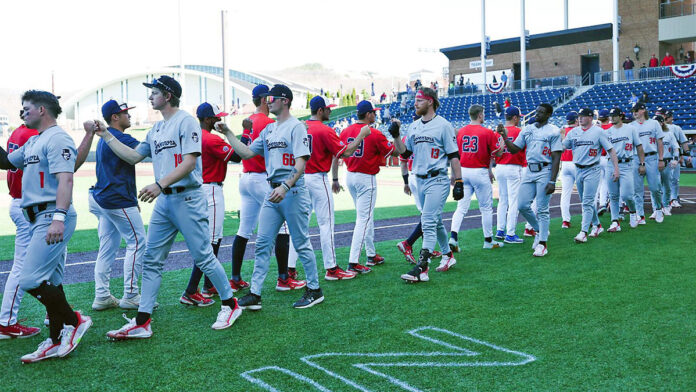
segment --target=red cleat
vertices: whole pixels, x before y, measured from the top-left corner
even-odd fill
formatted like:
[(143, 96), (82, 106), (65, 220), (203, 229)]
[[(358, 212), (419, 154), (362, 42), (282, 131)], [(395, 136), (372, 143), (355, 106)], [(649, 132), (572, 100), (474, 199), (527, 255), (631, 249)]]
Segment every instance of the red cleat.
[(437, 258), (442, 257), (442, 253), (439, 251), (434, 250), (431, 254), (431, 259), (433, 258)]
[(249, 283), (246, 282), (241, 279), (239, 281), (231, 280), (229, 281), (230, 285), (231, 288), (233, 292), (236, 292), (246, 288), (250, 287)]
[(414, 264), (416, 263), (415, 257), (413, 255), (411, 244), (410, 246), (407, 241), (402, 241), (397, 244), (397, 247), (405, 257), (407, 262)]
[(288, 277), (288, 278), (284, 280), (278, 277), (276, 289), (278, 291), (288, 291), (302, 288), (306, 286), (306, 281), (300, 280), (296, 280), (292, 278)]
[(21, 338), (26, 338), (34, 336), (40, 333), (40, 328), (30, 327), (16, 323), (12, 325), (4, 326), (0, 325), (0, 340), (6, 339)]
[(348, 271), (351, 271), (356, 273), (357, 274), (365, 274), (371, 272), (371, 268), (362, 265), (358, 263), (354, 264), (349, 264)]
[(534, 237), (536, 236), (536, 232), (533, 228), (529, 229), (525, 228), (524, 235), (524, 236), (529, 237)]
[(335, 267), (335, 268), (327, 270), (325, 276), (325, 280), (333, 281), (340, 280), (346, 280), (355, 278), (357, 275), (357, 273), (350, 271), (344, 271), (339, 267)]

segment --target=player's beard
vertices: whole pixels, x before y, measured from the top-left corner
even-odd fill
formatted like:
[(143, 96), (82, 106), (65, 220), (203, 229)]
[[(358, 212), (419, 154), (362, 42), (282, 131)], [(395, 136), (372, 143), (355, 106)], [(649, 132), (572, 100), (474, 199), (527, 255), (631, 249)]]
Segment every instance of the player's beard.
[(416, 107), (415, 114), (419, 116), (423, 116), (428, 113), (428, 108), (427, 106), (423, 106), (425, 107), (417, 108)]

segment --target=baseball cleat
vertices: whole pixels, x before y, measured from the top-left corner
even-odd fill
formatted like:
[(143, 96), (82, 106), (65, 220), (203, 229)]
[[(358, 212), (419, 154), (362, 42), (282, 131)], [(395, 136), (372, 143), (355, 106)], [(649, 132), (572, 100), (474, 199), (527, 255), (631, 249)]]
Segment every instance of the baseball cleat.
[(241, 279), (237, 281), (235, 280), (229, 280), (230, 286), (233, 292), (237, 292), (246, 288), (250, 287), (249, 283), (245, 282), (245, 281)]
[(537, 257), (541, 257), (545, 256), (548, 252), (546, 245), (542, 244), (538, 244), (533, 253), (533, 256)]
[(409, 245), (407, 241), (402, 241), (397, 244), (397, 247), (399, 250), (404, 256), (409, 263), (415, 264), (416, 261), (414, 255), (413, 257), (413, 253), (411, 245)]
[(574, 239), (576, 243), (586, 243), (587, 241), (587, 234), (584, 232), (582, 231), (577, 234)]
[(493, 241), (489, 242), (485, 241), (484, 240), (483, 249), (491, 249), (500, 248), (504, 246), (504, 243), (502, 243), (497, 241)]
[(206, 307), (211, 305), (215, 303), (215, 301), (204, 297), (198, 291), (192, 294), (184, 292), (180, 298), (179, 302), (185, 305), (201, 307)]
[(375, 254), (375, 256), (369, 257), (368, 255), (368, 259), (366, 263), (367, 266), (373, 266), (383, 264), (385, 260), (383, 257), (378, 254)]
[(679, 201), (680, 200), (675, 199), (670, 202), (670, 206), (674, 208), (681, 208), (682, 206)]
[(662, 210), (660, 209), (659, 209), (654, 213), (655, 217), (655, 221), (658, 223), (662, 223), (664, 220), (664, 214)]
[(657, 219), (656, 218), (656, 211), (654, 211), (649, 217), (648, 219), (653, 220)]
[(110, 294), (109, 297), (103, 298), (95, 298), (92, 305), (92, 309), (96, 311), (100, 311), (112, 308), (115, 308), (119, 306), (120, 302), (117, 298)]
[(604, 230), (601, 224), (597, 225), (593, 225), (590, 232), (589, 237), (593, 237), (594, 238), (600, 236), (598, 235), (605, 231)]
[[(118, 306), (122, 309), (129, 310), (137, 310), (139, 307), (141, 296), (139, 294), (128, 297), (124, 295), (119, 302)], [(159, 304), (155, 303), (155, 309)]]
[(57, 353), (58, 357), (65, 357), (75, 349), (80, 342), (83, 336), (92, 325), (92, 321), (90, 317), (83, 315), (77, 310), (75, 313), (78, 321), (78, 326), (64, 325), (60, 335), (61, 339), (61, 343)]
[(34, 352), (25, 355), (20, 358), (23, 363), (32, 363), (40, 361), (47, 359), (58, 357), (58, 351), (60, 347), (60, 344), (53, 344), (51, 337), (42, 342), (38, 345), (38, 349)]
[(630, 220), (629, 220), (631, 229), (632, 228), (635, 228), (639, 225), (637, 216), (635, 213), (631, 213), (630, 216)]
[(0, 340), (18, 338), (28, 338), (36, 335), (41, 332), (40, 328), (26, 326), (16, 323), (12, 325), (4, 326), (0, 325)]
[(306, 286), (306, 281), (300, 280), (296, 280), (292, 278), (288, 277), (287, 279), (278, 278), (276, 287), (276, 291), (288, 291), (302, 288)]
[(440, 272), (444, 272), (449, 270), (451, 268), (456, 264), (456, 261), (454, 257), (446, 256), (448, 255), (443, 255), (440, 264), (436, 269), (436, 271)]
[(429, 281), (428, 272), (429, 268), (422, 269), (422, 268), (416, 265), (412, 270), (405, 274), (400, 275), (402, 279), (408, 282), (424, 282)]
[(533, 228), (526, 228), (525, 227), (524, 236), (528, 237), (532, 237), (536, 236), (537, 233), (536, 232)]
[(237, 303), (238, 306), (243, 309), (256, 310), (260, 310), (262, 307), (261, 296), (251, 293), (249, 293), (238, 300)]
[(607, 209), (606, 206), (603, 205), (603, 206), (599, 208), (597, 212), (598, 216), (602, 216), (606, 211), (607, 213)]
[(325, 280), (333, 281), (340, 280), (347, 280), (355, 278), (357, 275), (357, 273), (350, 271), (345, 271), (337, 266), (328, 270), (327, 269), (325, 276)]
[(540, 241), (540, 236), (541, 235), (537, 234), (534, 236), (534, 240), (532, 245), (532, 249), (535, 250)]
[(619, 232), (621, 231), (621, 227), (619, 223), (615, 221), (613, 221), (610, 226), (607, 230), (607, 232)]
[(563, 229), (567, 229), (571, 227), (571, 222), (569, 221), (563, 221), (562, 224), (561, 228)]
[(505, 243), (514, 244), (519, 243), (523, 243), (524, 241), (524, 240), (520, 238), (515, 234), (516, 235), (506, 235), (504, 241)]
[(358, 263), (350, 263), (348, 269), (348, 271), (354, 272), (357, 274), (365, 274), (371, 272), (371, 268), (362, 265)]
[(666, 216), (670, 216), (672, 215), (671, 210), (672, 207), (670, 206), (665, 206), (663, 209), (663, 214)]
[(208, 299), (212, 298), (216, 295), (218, 295), (218, 294), (217, 290), (213, 287), (209, 288), (203, 287), (203, 288), (200, 293), (202, 297)]
[(638, 220), (638, 225), (646, 225), (646, 221), (644, 216), (640, 216), (640, 218)]
[(503, 240), (505, 236), (505, 234), (504, 230), (497, 230), (496, 235), (495, 233), (495, 238), (499, 240)]
[(150, 338), (153, 333), (151, 327), (151, 319), (148, 319), (143, 325), (137, 325), (136, 318), (129, 319), (124, 312), (123, 317), (127, 322), (124, 326), (117, 330), (113, 330), (106, 333), (109, 339), (116, 340), (141, 339)]
[(430, 255), (431, 259), (433, 258), (437, 258), (442, 257), (442, 253), (439, 251), (434, 250)]
[(220, 330), (228, 328), (232, 326), (236, 320), (241, 316), (242, 312), (242, 308), (238, 304), (236, 297), (234, 300), (234, 307), (222, 305), (215, 322), (211, 327), (212, 329), (216, 330)]
[(453, 238), (450, 237), (449, 242), (449, 247), (451, 251), (455, 253), (459, 253), (460, 249), (459, 244), (458, 246), (458, 241)]
[(301, 298), (296, 302), (293, 305), (294, 308), (299, 309), (309, 308), (324, 301), (323, 291), (319, 288), (314, 290), (307, 287), (305, 292)]

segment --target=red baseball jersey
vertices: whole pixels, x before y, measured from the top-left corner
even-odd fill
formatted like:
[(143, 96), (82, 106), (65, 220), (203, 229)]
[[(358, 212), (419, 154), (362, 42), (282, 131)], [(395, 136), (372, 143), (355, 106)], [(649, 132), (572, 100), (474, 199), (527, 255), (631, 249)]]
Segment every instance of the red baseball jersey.
[[(407, 162), (407, 168), (409, 172), (413, 170), (412, 169), (414, 154), (412, 153), (409, 157), (408, 159), (405, 159), (400, 156), (399, 157), (399, 161), (402, 162)], [(407, 137), (408, 136), (404, 136), (402, 139), (402, 143), (406, 143)]]
[[(255, 113), (248, 118), (252, 121), (252, 131), (250, 135), (247, 130), (244, 130), (243, 134), (251, 139), (252, 143), (256, 139), (264, 128), (269, 124), (276, 121), (261, 113)], [(254, 172), (258, 173), (266, 171), (264, 157), (262, 156), (256, 156), (252, 158), (242, 161), (243, 168), (243, 172)]]
[[(393, 152), (395, 147), (378, 129), (371, 128), (371, 133), (363, 140), (358, 148), (350, 157), (344, 158), (348, 171), (374, 175), (380, 171), (380, 163)], [(367, 124), (361, 123), (355, 123), (344, 129), (340, 134), (340, 138), (346, 145), (353, 141), (358, 135), (362, 127)]]
[(340, 140), (338, 136), (334, 130), (321, 122), (317, 120), (309, 120), (307, 123), (308, 127), (307, 131), (309, 143), (309, 147), (311, 155), (306, 165), (305, 174), (320, 173), (327, 173), (331, 168), (332, 161), (334, 157), (339, 157), (346, 150), (347, 146), (344, 142)]
[(460, 162), (462, 167), (471, 168), (489, 168), (491, 156), (500, 148), (500, 139), (497, 133), (480, 125), (474, 125), (470, 124), (465, 126), (459, 130), (456, 139), (460, 154)]
[[(604, 130), (607, 130), (613, 126), (613, 124), (609, 123), (605, 124), (601, 124), (600, 122), (599, 126)], [(601, 156), (606, 156), (607, 154), (606, 150), (604, 149), (602, 149)]]
[[(28, 139), (38, 134), (38, 131), (33, 129), (28, 128), (24, 125), (22, 125), (14, 130), (7, 141), (7, 152), (10, 153), (18, 149), (26, 143)], [(23, 171), (20, 169), (15, 169), (7, 171), (7, 180), (10, 196), (13, 198), (18, 199), (22, 197), (22, 179)]]
[[(511, 164), (515, 165), (526, 166), (526, 158), (525, 154), (524, 149), (514, 154), (510, 153), (505, 145), (501, 143), (501, 147), (503, 148), (503, 155), (495, 158), (497, 164)], [(517, 137), (521, 131), (521, 129), (517, 127), (513, 126), (506, 126), (508, 138), (509, 141), (514, 142)]]
[[(562, 153), (561, 157), (561, 161), (573, 162), (573, 156), (572, 149), (565, 149)], [(564, 135), (567, 136), (567, 135), (574, 127), (570, 126), (572, 127), (567, 127), (566, 126)]]
[(202, 152), (201, 156), (202, 160), (202, 177), (204, 183), (215, 182), (222, 182), (225, 180), (227, 171), (227, 163), (232, 156), (233, 152), (232, 147), (217, 135), (213, 135), (209, 130), (202, 129)]

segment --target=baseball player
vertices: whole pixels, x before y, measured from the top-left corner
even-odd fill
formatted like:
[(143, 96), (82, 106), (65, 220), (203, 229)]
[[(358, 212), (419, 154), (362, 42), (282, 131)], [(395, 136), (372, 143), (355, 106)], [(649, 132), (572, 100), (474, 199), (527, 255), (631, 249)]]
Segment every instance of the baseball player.
[[(31, 239), (30, 224), (24, 217), (21, 209), (22, 187), (22, 177), (23, 171), (19, 169), (9, 169), (7, 173), (7, 182), (10, 195), (12, 199), (10, 203), (9, 214), (16, 227), (15, 246), (12, 268), (5, 283), (2, 305), (0, 309), (0, 340), (15, 338), (27, 338), (36, 335), (40, 332), (40, 328), (25, 326), (17, 322), (17, 316), (24, 291), (19, 287), (20, 275), (24, 262), (28, 246)], [(20, 148), (32, 137), (39, 134), (35, 129), (30, 129), (23, 124), (12, 132), (7, 141), (7, 150), (8, 154)], [(23, 111), (20, 111), (20, 117), (23, 117)]]
[[(397, 133), (392, 145), (379, 130), (371, 128), (371, 133), (350, 157), (344, 158), (348, 172), (346, 183), (354, 201), (356, 212), (356, 221), (352, 238), (348, 270), (361, 274), (370, 272), (371, 268), (358, 264), (364, 243), (367, 256), (367, 266), (373, 266), (383, 263), (384, 259), (376, 253), (374, 242), (374, 219), (373, 212), (376, 201), (376, 175), (380, 170), (379, 166), (382, 160), (389, 156), (396, 156), (404, 151), (405, 147)], [(365, 125), (370, 125), (375, 122), (376, 112), (381, 109), (373, 107), (371, 102), (365, 100), (358, 103), (357, 108), (358, 121), (342, 131), (340, 137), (345, 144), (349, 144), (358, 136)]]
[(179, 109), (179, 102), (182, 92), (181, 86), (174, 78), (164, 75), (144, 85), (152, 90), (149, 98), (153, 108), (162, 114), (163, 120), (156, 123), (144, 139), (134, 150), (106, 131), (103, 123), (95, 123), (96, 132), (118, 157), (132, 165), (148, 157), (152, 158), (155, 182), (140, 190), (139, 199), (144, 202), (156, 201), (148, 228), (146, 249), (143, 258), (141, 299), (136, 317), (131, 319), (120, 329), (109, 331), (107, 337), (118, 340), (148, 338), (152, 336), (151, 316), (161, 283), (163, 264), (179, 231), (184, 236), (189, 252), (197, 266), (210, 278), (220, 295), (222, 305), (212, 328), (218, 330), (230, 327), (242, 312), (228, 283), (224, 269), (215, 256), (210, 241), (206, 198), (202, 190), (201, 129), (197, 121), (184, 111)]
[[(260, 211), (268, 193), (272, 190), (268, 182), (264, 157), (259, 155), (242, 161), (243, 171), (239, 184), (239, 189), (241, 198), (240, 219), (238, 230), (233, 242), (232, 255), (232, 271), (230, 283), (234, 292), (250, 287), (248, 283), (241, 278), (241, 269), (248, 240), (252, 235), (259, 222)], [(261, 84), (252, 89), (252, 99), (256, 109), (255, 113), (250, 116), (248, 121), (243, 122), (244, 129), (241, 141), (248, 146), (258, 138), (263, 129), (275, 121), (268, 117), (269, 108), (265, 98), (269, 91), (268, 86)], [(282, 224), (275, 241), (275, 251), (278, 268), (278, 277), (276, 291), (286, 291), (305, 287), (306, 281), (296, 280), (296, 273), (290, 274), (288, 268), (289, 246), (290, 241), (287, 224)]]
[[(217, 259), (222, 237), (225, 208), (223, 190), (223, 185), (227, 172), (227, 165), (229, 161), (239, 163), (241, 159), (228, 144), (219, 137), (211, 133), (215, 124), (228, 114), (221, 111), (217, 105), (204, 102), (197, 107), (197, 117), (199, 121), (202, 133), (201, 145), (202, 173), (203, 182), (202, 189), (206, 196), (210, 239), (214, 254)], [(207, 275), (204, 281), (204, 289), (206, 295), (201, 294), (198, 289), (199, 282), (204, 273), (194, 264), (188, 285), (179, 301), (184, 305), (199, 306), (208, 306), (214, 303), (210, 298), (214, 288)]]
[(77, 215), (72, 205), (72, 181), (76, 163), (76, 149), (72, 138), (56, 124), (56, 119), (62, 111), (57, 96), (45, 91), (29, 90), (22, 95), (23, 119), (28, 128), (37, 129), (38, 135), (30, 137), (26, 143), (9, 154), (0, 147), (0, 169), (10, 170), (23, 169), (21, 209), (30, 226), (30, 237), (19, 279), (19, 288), (29, 293), (45, 306), (50, 320), (50, 337), (39, 344), (37, 351), (21, 357), (23, 363), (31, 363), (54, 357), (64, 357), (75, 349), (83, 336), (92, 324), (91, 318), (73, 310), (67, 302), (63, 289), (62, 282), (66, 253), (66, 246), (75, 229)]
[(276, 115), (277, 122), (268, 124), (254, 141), (248, 146), (237, 140), (233, 133), (221, 122), (216, 125), (225, 135), (237, 154), (246, 160), (259, 155), (264, 157), (268, 180), (272, 190), (268, 191), (259, 214), (260, 225), (255, 248), (255, 261), (250, 292), (239, 300), (240, 306), (253, 310), (261, 310), (261, 292), (263, 283), (268, 271), (271, 249), (281, 226), (287, 222), (293, 244), (303, 264), (307, 281), (306, 292), (293, 306), (297, 308), (309, 308), (324, 301), (324, 297), (318, 281), (316, 260), (309, 238), (308, 231), (311, 202), (308, 189), (305, 185), (304, 174), (306, 163), (310, 155), (309, 142), (305, 125), (291, 115), (289, 111), (293, 97), (291, 90), (285, 85), (277, 84), (267, 93), (266, 100), (270, 112)]
[[(550, 104), (542, 103), (536, 108), (535, 122), (525, 127), (513, 143), (508, 138), (507, 131), (503, 126), (498, 126), (498, 131), (502, 136), (505, 144), (510, 152), (514, 154), (526, 147), (527, 168), (524, 172), (518, 202), (519, 210), (532, 227), (536, 234), (532, 248), (536, 257), (543, 257), (548, 253), (547, 246), (547, 241), (549, 233), (549, 203), (551, 195), (555, 190), (555, 185), (558, 172), (562, 148), (560, 130), (552, 124), (548, 124), (548, 120), (553, 112), (553, 108)], [(536, 215), (532, 209), (532, 200), (536, 200), (537, 210)]]
[[(422, 88), (417, 91), (414, 104), (417, 115), (422, 116), (410, 126), (404, 147), (398, 135), (399, 123), (393, 123), (389, 131), (398, 143), (396, 148), (402, 150), (401, 156), (406, 159), (413, 153), (413, 169), (416, 179), (417, 198), (422, 206), (421, 221), (423, 233), (423, 241), (417, 264), (412, 270), (400, 277), (407, 282), (423, 282), (428, 281), (429, 260), (436, 244), (439, 243), (441, 249), (447, 249), (447, 233), (442, 222), (442, 212), (449, 193), (450, 180), (447, 174), (447, 167), (451, 166), (451, 173), (455, 183), (453, 194), (455, 200), (460, 200), (464, 193), (455, 135), (452, 125), (441, 116), (436, 115), (436, 111), (440, 105), (436, 91), (429, 88)], [(451, 251), (442, 255), (442, 259), (437, 271), (445, 272), (457, 263)]]
[(609, 115), (613, 126), (607, 130), (607, 135), (609, 140), (612, 145), (617, 157), (619, 172), (619, 178), (618, 182), (612, 180), (608, 174), (605, 174), (609, 189), (610, 201), (611, 205), (610, 209), (612, 222), (607, 232), (617, 232), (622, 230), (619, 222), (620, 216), (619, 200), (621, 199), (628, 208), (630, 215), (630, 226), (633, 228), (637, 227), (638, 223), (636, 212), (634, 196), (633, 167), (631, 162), (634, 157), (634, 149), (637, 150), (637, 155), (640, 160), (644, 160), (644, 154), (640, 139), (636, 131), (633, 126), (623, 124), (624, 113), (617, 107), (611, 109)]
[(458, 234), (462, 222), (470, 206), (471, 196), (475, 194), (479, 204), (484, 238), (483, 249), (492, 249), (501, 247), (505, 244), (493, 240), (492, 195), (492, 184), (494, 177), (490, 167), (493, 156), (501, 157), (503, 153), (498, 134), (482, 126), (485, 116), (484, 107), (474, 103), (468, 110), (471, 122), (459, 130), (456, 139), (459, 151), (464, 192), (464, 196), (457, 204), (457, 208), (453, 215), (449, 243), (450, 250), (459, 253)]
[(662, 209), (662, 191), (660, 185), (660, 173), (664, 168), (664, 148), (662, 140), (665, 134), (662, 130), (660, 124), (655, 120), (649, 119), (646, 107), (643, 102), (638, 102), (631, 108), (634, 115), (634, 120), (632, 124), (636, 129), (640, 138), (645, 155), (644, 161), (637, 159), (633, 159), (633, 165), (636, 174), (634, 178), (635, 201), (637, 213), (639, 217), (638, 223), (645, 226), (644, 199), (644, 178), (647, 177), (648, 185), (652, 198), (655, 202), (655, 207), (654, 212), (656, 222), (661, 223), (664, 219), (664, 215)]
[[(606, 151), (602, 149), (599, 166), (601, 171), (599, 184), (595, 198), (598, 208), (598, 215), (601, 216), (605, 213), (609, 204), (608, 195), (608, 185), (605, 180), (605, 178), (611, 178), (611, 175), (606, 175), (610, 172), (607, 170), (608, 164), (608, 157)], [(609, 119), (609, 109), (604, 108), (597, 111), (597, 124), (601, 129), (605, 130), (609, 129), (612, 125)]]
[[(582, 243), (587, 242), (587, 236), (596, 237), (604, 230), (599, 221), (595, 198), (600, 181), (601, 171), (600, 165), (601, 151), (603, 147), (609, 154), (614, 167), (612, 181), (619, 181), (619, 169), (616, 154), (603, 129), (593, 124), (594, 112), (588, 108), (583, 108), (578, 113), (579, 126), (575, 127), (568, 133), (563, 141), (564, 148), (573, 149), (573, 161), (577, 168), (576, 184), (582, 204), (582, 217), (581, 230), (575, 238), (575, 243)], [(592, 224), (592, 231), (589, 230)]]
[[(562, 188), (560, 205), (562, 218), (562, 229), (566, 229), (571, 227), (571, 222), (570, 205), (571, 197), (576, 178), (576, 167), (573, 162), (573, 156), (572, 149), (565, 149), (561, 156), (561, 180)], [(577, 111), (571, 111), (566, 116), (567, 125), (562, 132), (563, 140), (571, 130), (578, 126), (577, 115)]]
[[(99, 249), (94, 269), (95, 281), (95, 298), (91, 308), (98, 311), (120, 306), (125, 309), (137, 309), (140, 301), (138, 282), (142, 269), (142, 258), (145, 251), (145, 231), (138, 205), (136, 190), (135, 168), (117, 156), (101, 139), (96, 147), (96, 170), (97, 182), (89, 191), (89, 210), (98, 218)], [(108, 126), (108, 132), (128, 147), (135, 148), (140, 142), (124, 132), (131, 126), (128, 111), (133, 108), (124, 103), (120, 103), (114, 100), (109, 100), (101, 107), (102, 115)], [(126, 244), (126, 251), (123, 262), (124, 289), (122, 300), (115, 298), (110, 291), (111, 268), (123, 238)], [(94, 135), (91, 129), (86, 129), (89, 135)]]
[[(518, 196), (522, 175), (523, 169), (526, 164), (524, 151), (512, 154), (502, 145), (502, 155), (496, 158), (496, 168), (495, 175), (498, 182), (499, 194), (499, 200), (497, 208), (497, 228), (496, 239), (502, 239), (506, 243), (521, 243), (524, 241), (515, 234), (518, 214)], [(510, 141), (514, 141), (518, 136), (521, 130), (518, 127), (520, 115), (519, 108), (510, 105), (505, 111), (505, 125)]]
[[(679, 165), (679, 144), (674, 134), (667, 125), (663, 116), (658, 114), (653, 117), (660, 125), (664, 136), (662, 140), (664, 148), (663, 153), (664, 168), (660, 173), (662, 197), (663, 211), (664, 215), (671, 216), (671, 207), (670, 202), (671, 198), (671, 187), (673, 170)], [(657, 205), (655, 199), (652, 199), (652, 203), (653, 211), (657, 211)], [(655, 212), (650, 217), (650, 219), (655, 219)]]
[[(685, 159), (682, 157), (686, 156), (688, 161), (690, 161), (689, 152), (688, 141), (681, 127), (673, 123), (674, 115), (672, 110), (666, 110), (664, 114), (665, 122), (674, 135), (681, 148), (680, 153), (680, 163)], [(681, 207), (679, 196), (680, 175), (681, 165), (680, 164), (673, 168), (671, 186), (671, 197), (670, 206), (677, 208)]]
[[(338, 157), (350, 157), (370, 133), (370, 127), (365, 125), (356, 139), (347, 145), (341, 141), (335, 131), (322, 122), (329, 120), (333, 104), (328, 104), (323, 96), (316, 96), (310, 100), (311, 117), (307, 122), (307, 134), (309, 142), (309, 149), (311, 154), (307, 162), (304, 177), (312, 205), (310, 211), (314, 210), (319, 226), (323, 261), (326, 272), (325, 280), (335, 281), (354, 278), (357, 274), (352, 271), (345, 271), (338, 266), (335, 254), (334, 233), (334, 203), (332, 193), (340, 191), (340, 186), (338, 178)], [(288, 267), (294, 268), (299, 256), (291, 244)], [(329, 186), (328, 169), (332, 169), (333, 177)]]

